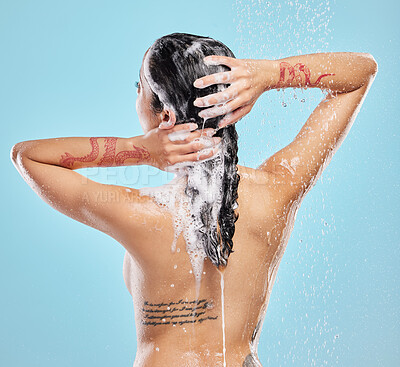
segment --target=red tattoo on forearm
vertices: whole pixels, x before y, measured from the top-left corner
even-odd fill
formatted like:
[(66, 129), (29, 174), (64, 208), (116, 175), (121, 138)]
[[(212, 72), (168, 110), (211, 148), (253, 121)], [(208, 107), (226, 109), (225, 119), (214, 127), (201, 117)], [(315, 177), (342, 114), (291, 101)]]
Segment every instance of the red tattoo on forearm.
[[(323, 77), (336, 75), (334, 74), (324, 74), (320, 75), (316, 81), (313, 84), (310, 79), (310, 69), (304, 64), (298, 63), (293, 66), (286, 62), (280, 62), (280, 79), (278, 83), (277, 87), (282, 87), (288, 85), (297, 86), (292, 84), (292, 83), (297, 81), (301, 86), (302, 81), (302, 77), (301, 73), (305, 74), (304, 75), (305, 81), (305, 86), (309, 86), (313, 87), (317, 86), (320, 81)], [(285, 73), (286, 69), (288, 72), (288, 76), (285, 81)]]
[(81, 157), (75, 157), (70, 154), (71, 153), (65, 152), (65, 155), (62, 155), (59, 164), (64, 167), (71, 168), (73, 165), (75, 161), (82, 162), (92, 162), (96, 160), (99, 154), (99, 146), (97, 140), (97, 138), (92, 137), (91, 139), (90, 137), (90, 142), (92, 149), (92, 150), (88, 155)]
[[(104, 142), (105, 152), (99, 161), (96, 165), (100, 167), (110, 167), (115, 165), (118, 166), (122, 166), (126, 159), (133, 158), (137, 159), (137, 164), (146, 161), (150, 156), (149, 151), (143, 145), (142, 148), (132, 145), (134, 150), (120, 151), (116, 156), (116, 147), (118, 138), (114, 137), (105, 137)], [(98, 158), (99, 152), (99, 145), (97, 139), (99, 138), (92, 137), (89, 139), (92, 149), (92, 150), (88, 155), (81, 157), (75, 157), (66, 151), (64, 156), (62, 154), (59, 164), (64, 167), (72, 168), (75, 162), (94, 162)]]
[(126, 151), (122, 151), (117, 154), (115, 158), (115, 162), (117, 166), (119, 166), (123, 165), (124, 161), (129, 158), (134, 158), (138, 159), (138, 163), (142, 162), (146, 160), (150, 157), (150, 153), (149, 152), (146, 148), (142, 146), (142, 148), (136, 146), (132, 144), (134, 150)]
[(106, 137), (104, 142), (105, 152), (103, 156), (99, 162), (98, 161), (97, 166), (101, 166), (106, 167), (113, 166), (115, 155), (116, 146), (117, 142), (117, 138), (113, 137)]

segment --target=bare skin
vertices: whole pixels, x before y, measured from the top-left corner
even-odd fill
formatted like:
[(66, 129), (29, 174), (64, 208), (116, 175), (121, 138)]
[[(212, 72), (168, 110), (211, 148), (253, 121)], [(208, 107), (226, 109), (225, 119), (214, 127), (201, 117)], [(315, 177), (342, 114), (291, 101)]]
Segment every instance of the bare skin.
[[(179, 252), (172, 254), (170, 248), (174, 236), (171, 215), (137, 190), (115, 185), (104, 185), (88, 179), (73, 170), (84, 167), (148, 164), (163, 169), (176, 162), (209, 158), (218, 150), (218, 141), (213, 141), (213, 151), (199, 154), (203, 147), (194, 140), (206, 131), (191, 131), (189, 124), (174, 126), (176, 119), (173, 111), (165, 110), (157, 115), (152, 114), (149, 105), (149, 86), (141, 73), (137, 104), (138, 115), (145, 134), (131, 138), (116, 138), (112, 137), (47, 139), (17, 143), (11, 151), (14, 164), (26, 181), (39, 196), (56, 209), (74, 219), (106, 233), (118, 241), (127, 251), (124, 265), (125, 279), (134, 301), (138, 346), (134, 367), (179, 366), (223, 366), (222, 323), (220, 273), (206, 258), (204, 265), (199, 300), (195, 304), (195, 283), (183, 237), (178, 240)], [(232, 85), (222, 93), (200, 99), (210, 116), (228, 113), (222, 126), (236, 122), (250, 111), (259, 96), (266, 91), (276, 88), (298, 87), (302, 88), (317, 87), (329, 92), (312, 113), (300, 131), (291, 143), (267, 159), (256, 169), (238, 165), (241, 178), (238, 191), (239, 217), (233, 239), (234, 250), (224, 271), (225, 300), (226, 366), (260, 366), (256, 353), (259, 332), (279, 265), (291, 233), (299, 206), (347, 135), (377, 72), (377, 64), (369, 54), (351, 53), (329, 53), (297, 56), (280, 60), (243, 60), (213, 56), (209, 60), (229, 66), (231, 70), (219, 76), (215, 74), (199, 79), (195, 86), (200, 87), (221, 82), (221, 77)], [(168, 134), (179, 129), (187, 129), (188, 136), (184, 141), (170, 142)], [(213, 105), (228, 102), (222, 108)]]

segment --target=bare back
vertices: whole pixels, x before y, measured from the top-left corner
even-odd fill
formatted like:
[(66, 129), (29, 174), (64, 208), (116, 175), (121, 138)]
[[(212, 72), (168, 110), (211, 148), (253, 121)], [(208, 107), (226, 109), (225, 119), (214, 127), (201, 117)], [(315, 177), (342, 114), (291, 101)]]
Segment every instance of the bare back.
[[(249, 112), (250, 101), (256, 101), (258, 92), (272, 89), (313, 86), (330, 91), (311, 114), (292, 142), (274, 154), (259, 166), (257, 170), (239, 166), (238, 210), (239, 216), (233, 241), (233, 252), (222, 275), (207, 259), (204, 263), (201, 286), (198, 299), (195, 293), (195, 280), (183, 238), (178, 239), (179, 252), (171, 253), (174, 229), (171, 213), (160, 207), (149, 197), (141, 196), (139, 192), (122, 186), (102, 184), (86, 178), (73, 170), (86, 167), (152, 164), (159, 168), (187, 159), (198, 160), (198, 153), (193, 152), (191, 143), (180, 145), (180, 150), (167, 136), (168, 132), (153, 127), (147, 135), (128, 138), (104, 137), (72, 137), (19, 142), (12, 147), (10, 156), (22, 177), (43, 200), (60, 212), (76, 220), (110, 235), (127, 249), (124, 265), (124, 277), (134, 301), (138, 346), (134, 367), (181, 366), (261, 366), (255, 355), (259, 332), (280, 261), (294, 224), (294, 220), (301, 201), (314, 185), (347, 135), (377, 73), (377, 63), (369, 53), (323, 53), (295, 56), (279, 60), (225, 60), (223, 64), (234, 67), (230, 72), (231, 91), (242, 92), (248, 97), (227, 102), (233, 110)], [(149, 113), (149, 89), (145, 83), (139, 101), (141, 115)], [(201, 77), (203, 87), (219, 83), (214, 74)], [(295, 73), (298, 65), (308, 72), (306, 79)], [(209, 117), (219, 115), (217, 106)], [(152, 121), (156, 127), (162, 122), (158, 118)], [(258, 88), (252, 87), (252, 80), (258, 80)], [(240, 84), (243, 75), (251, 79)], [(315, 82), (310, 82), (310, 72)]]
[(126, 253), (124, 261), (124, 279), (133, 298), (138, 344), (135, 366), (182, 365), (184, 359), (188, 365), (211, 366), (223, 366), (223, 326), (225, 330), (226, 365), (243, 365), (246, 358), (256, 360), (256, 355), (249, 356), (255, 349), (277, 270), (292, 228), (289, 213), (277, 195), (275, 176), (264, 171), (238, 166), (241, 178), (238, 191), (239, 217), (236, 223), (233, 252), (223, 273), (224, 297), (224, 316), (222, 312), (221, 281), (223, 275), (207, 258), (204, 263), (199, 297), (196, 301), (195, 280), (185, 242), (182, 236), (178, 239), (176, 253), (170, 252), (174, 236), (172, 215), (149, 199), (143, 200), (141, 213), (142, 225), (136, 227), (129, 237), (132, 242), (124, 243), (124, 247), (135, 249)]

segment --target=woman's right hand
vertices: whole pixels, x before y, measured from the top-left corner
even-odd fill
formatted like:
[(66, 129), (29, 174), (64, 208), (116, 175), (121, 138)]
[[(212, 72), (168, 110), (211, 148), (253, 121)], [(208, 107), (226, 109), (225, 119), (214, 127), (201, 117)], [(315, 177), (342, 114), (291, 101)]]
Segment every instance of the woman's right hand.
[(216, 131), (211, 128), (197, 131), (198, 125), (194, 123), (186, 123), (168, 127), (161, 126), (148, 131), (142, 138), (144, 147), (148, 149), (149, 155), (148, 164), (165, 171), (167, 167), (183, 162), (190, 161), (198, 161), (210, 158), (219, 151), (221, 138), (212, 136)]
[(226, 65), (232, 70), (223, 72), (207, 75), (198, 79), (194, 82), (194, 86), (198, 88), (204, 88), (214, 84), (231, 84), (228, 88), (221, 92), (209, 95), (195, 100), (194, 105), (198, 107), (206, 107), (225, 103), (221, 106), (218, 106), (203, 110), (198, 115), (206, 119), (226, 114), (219, 124), (220, 128), (236, 122), (249, 113), (257, 100), (262, 93), (273, 88), (276, 83), (276, 78), (278, 74), (274, 61), (270, 60), (244, 59), (238, 59), (225, 56), (212, 55), (204, 58), (204, 62), (208, 65)]

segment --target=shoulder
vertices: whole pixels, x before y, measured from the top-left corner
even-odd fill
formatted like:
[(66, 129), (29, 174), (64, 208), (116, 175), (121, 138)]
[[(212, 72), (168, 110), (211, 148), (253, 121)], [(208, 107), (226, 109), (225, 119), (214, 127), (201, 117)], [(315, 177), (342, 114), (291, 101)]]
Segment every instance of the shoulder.
[(137, 230), (142, 227), (150, 213), (155, 211), (151, 210), (152, 201), (150, 198), (140, 194), (140, 190), (124, 186), (104, 184), (96, 184), (92, 189), (87, 190), (86, 195), (86, 210), (91, 218), (90, 224), (85, 223), (111, 236), (120, 242), (126, 236), (131, 236), (133, 231)]
[(242, 195), (242, 201), (244, 208), (247, 204), (255, 207), (253, 208), (268, 205), (268, 208), (276, 210), (286, 207), (294, 202), (291, 192), (288, 188), (288, 182), (280, 173), (258, 168), (256, 169), (249, 167), (237, 165), (240, 177), (239, 192), (239, 196)]
[(240, 176), (240, 182), (242, 182), (242, 188), (248, 191), (255, 191), (259, 193), (264, 195), (273, 191), (274, 191), (279, 183), (279, 178), (276, 173), (261, 169), (255, 169), (250, 167), (242, 166), (238, 166), (238, 172)]
[(253, 184), (266, 184), (266, 185), (270, 182), (272, 178), (270, 173), (266, 171), (245, 166), (237, 165), (239, 175), (241, 180), (243, 179), (246, 183), (250, 185)]
[(273, 184), (273, 178), (266, 172), (249, 167), (237, 165), (240, 178), (238, 192), (238, 201), (239, 207), (252, 214), (258, 217), (258, 208), (262, 210), (266, 202), (270, 202), (271, 198), (271, 188)]
[(101, 230), (113, 238), (129, 251), (133, 255), (139, 258), (149, 257), (149, 252), (154, 248), (147, 245), (151, 243), (155, 243), (160, 239), (160, 235), (165, 236), (170, 236), (171, 228), (173, 228), (173, 223), (171, 215), (163, 208), (158, 205), (150, 196), (144, 195), (140, 190), (122, 186), (109, 185), (109, 194), (103, 198), (108, 201), (103, 206), (103, 212), (102, 221), (106, 230)]
[(140, 227), (146, 217), (154, 216), (158, 212), (162, 210), (154, 201), (151, 197), (142, 194), (141, 190), (128, 187), (110, 185), (108, 201), (112, 210), (110, 214), (110, 219), (114, 219), (120, 222), (128, 221), (130, 228), (135, 227)]

